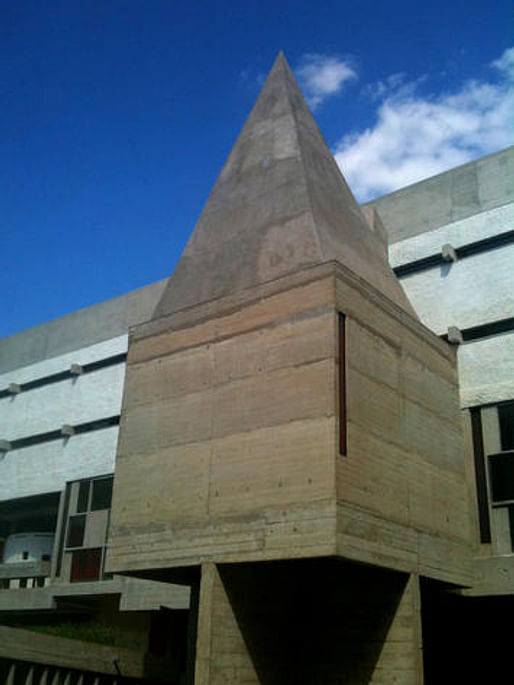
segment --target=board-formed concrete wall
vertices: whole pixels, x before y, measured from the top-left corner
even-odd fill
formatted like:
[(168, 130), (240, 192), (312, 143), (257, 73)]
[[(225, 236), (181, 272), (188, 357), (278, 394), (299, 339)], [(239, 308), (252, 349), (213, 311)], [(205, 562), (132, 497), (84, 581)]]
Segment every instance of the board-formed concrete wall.
[(191, 323), (180, 326), (178, 317), (154, 322), (164, 330), (152, 334), (152, 324), (134, 331), (129, 352), (113, 499), (110, 546), (111, 570), (191, 565), (209, 556), (237, 559), (329, 554), (335, 552), (334, 465), (335, 405), (335, 319), (333, 305), (333, 280), (328, 273), (320, 277), (315, 269), (247, 292), (239, 306), (221, 299), (222, 312), (208, 312), (210, 305), (193, 310)]
[[(111, 571), (125, 572), (194, 565), (211, 560), (218, 563), (331, 555), (388, 566), (406, 572), (422, 571), (435, 577), (462, 583), (470, 579), (468, 552), (470, 525), (454, 350), (407, 313), (343, 267), (330, 262), (246, 292), (237, 304), (223, 299), (152, 322), (133, 331), (129, 354), (115, 479), (109, 550)], [(348, 453), (340, 457), (337, 444), (338, 310), (347, 315), (347, 403)]]

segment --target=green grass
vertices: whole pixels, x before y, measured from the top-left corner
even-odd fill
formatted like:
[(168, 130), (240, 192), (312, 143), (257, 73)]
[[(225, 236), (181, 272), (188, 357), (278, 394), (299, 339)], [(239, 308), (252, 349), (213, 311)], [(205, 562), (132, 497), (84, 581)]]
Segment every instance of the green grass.
[(107, 645), (115, 645), (115, 640), (114, 631), (112, 627), (104, 623), (92, 621), (86, 621), (82, 622), (67, 622), (45, 625), (37, 625), (23, 626), (23, 628), (38, 632), (65, 638), (80, 640)]

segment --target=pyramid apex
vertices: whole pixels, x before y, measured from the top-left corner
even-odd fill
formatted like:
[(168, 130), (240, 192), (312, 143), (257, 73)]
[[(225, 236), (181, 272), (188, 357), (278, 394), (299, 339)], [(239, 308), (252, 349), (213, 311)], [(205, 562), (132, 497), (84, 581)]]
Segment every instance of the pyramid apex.
[(412, 314), (412, 310), (384, 255), (384, 248), (362, 214), (312, 116), (282, 50), (278, 54), (256, 102), (218, 178), (186, 247), (154, 313), (156, 317), (261, 284), (309, 266), (329, 261), (339, 261)]

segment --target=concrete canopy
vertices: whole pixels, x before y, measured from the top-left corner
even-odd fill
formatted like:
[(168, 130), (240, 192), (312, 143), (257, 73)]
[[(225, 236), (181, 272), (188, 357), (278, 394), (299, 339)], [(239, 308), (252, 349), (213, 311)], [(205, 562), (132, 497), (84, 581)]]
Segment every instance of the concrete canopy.
[(154, 314), (154, 318), (278, 278), (302, 268), (333, 260), (340, 262), (414, 316), (414, 312), (387, 262), (386, 251), (376, 229), (367, 222), (343, 177), (311, 114), (284, 56), (280, 53), (211, 193), (183, 254), (163, 293)]

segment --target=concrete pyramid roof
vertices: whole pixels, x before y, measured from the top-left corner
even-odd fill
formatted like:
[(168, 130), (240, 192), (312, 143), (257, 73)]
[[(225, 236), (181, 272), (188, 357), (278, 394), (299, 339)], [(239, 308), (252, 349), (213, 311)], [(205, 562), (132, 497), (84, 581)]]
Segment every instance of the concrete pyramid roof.
[(156, 317), (277, 278), (307, 266), (337, 260), (378, 289), (402, 308), (413, 314), (411, 306), (388, 264), (383, 242), (367, 221), (347, 185), (310, 112), (284, 56), (280, 53), (211, 193), (187, 245), (155, 311)]

